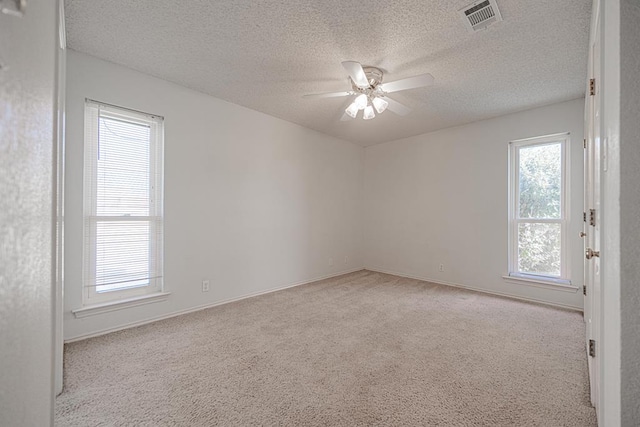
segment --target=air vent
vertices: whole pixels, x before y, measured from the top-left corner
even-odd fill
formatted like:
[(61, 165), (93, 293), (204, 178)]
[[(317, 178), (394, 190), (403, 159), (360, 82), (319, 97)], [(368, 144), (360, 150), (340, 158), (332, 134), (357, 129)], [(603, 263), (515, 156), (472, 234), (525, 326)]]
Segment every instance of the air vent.
[(460, 10), (460, 12), (464, 20), (466, 26), (470, 32), (474, 32), (483, 29), (496, 22), (502, 21), (502, 18), (497, 6), (495, 0), (485, 0), (481, 1), (477, 1)]

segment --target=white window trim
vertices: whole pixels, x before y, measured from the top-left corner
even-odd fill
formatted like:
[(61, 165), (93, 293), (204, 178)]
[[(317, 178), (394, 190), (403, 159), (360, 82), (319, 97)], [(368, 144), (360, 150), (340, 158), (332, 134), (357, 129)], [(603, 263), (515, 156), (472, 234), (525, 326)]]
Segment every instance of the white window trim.
[(78, 309), (72, 310), (72, 312), (76, 318), (82, 318), (105, 313), (121, 310), (127, 308), (165, 301), (167, 300), (170, 293), (168, 292), (159, 292), (151, 294), (117, 300), (98, 304), (89, 305)]
[(514, 274), (515, 275), (508, 275), (502, 276), (505, 281), (513, 284), (530, 286), (574, 293), (578, 291), (579, 287), (573, 284), (568, 280), (554, 280), (543, 276), (527, 275), (522, 276)]
[[(508, 239), (508, 274), (503, 277), (507, 282), (575, 292), (578, 288), (571, 283), (570, 249), (568, 235), (570, 216), (570, 185), (569, 180), (570, 176), (570, 133), (560, 133), (544, 136), (517, 140), (509, 142), (509, 171), (508, 182), (509, 186)], [(561, 142), (562, 189), (561, 210), (561, 219), (538, 219), (530, 220), (517, 218), (519, 194), (519, 176), (518, 172), (519, 160), (519, 149), (526, 146), (551, 144)], [(561, 269), (560, 276), (552, 276), (523, 273), (519, 272), (517, 268), (518, 255), (517, 232), (518, 224), (523, 222), (554, 223), (561, 223)]]
[[(120, 290), (98, 293), (92, 279), (95, 275), (96, 264), (95, 253), (95, 233), (97, 221), (104, 220), (149, 221), (151, 235), (156, 236), (154, 227), (163, 225), (163, 173), (159, 174), (153, 184), (155, 197), (159, 199), (159, 203), (151, 205), (158, 208), (156, 212), (149, 211), (149, 217), (104, 217), (96, 215), (96, 176), (87, 177), (87, 165), (90, 164), (90, 170), (97, 172), (97, 158), (92, 144), (97, 143), (88, 124), (93, 120), (97, 121), (102, 113), (113, 118), (120, 118), (126, 121), (150, 126), (152, 145), (150, 152), (153, 157), (150, 163), (150, 179), (156, 176), (156, 167), (164, 171), (163, 117), (108, 104), (86, 98), (85, 107), (85, 126), (84, 207), (83, 221), (84, 225), (83, 275), (82, 308), (77, 310), (80, 314), (75, 317), (83, 317), (83, 310), (89, 315), (166, 299), (162, 274), (163, 254), (163, 230), (159, 239), (151, 239), (150, 253), (154, 252), (159, 255), (150, 258), (150, 262), (160, 262), (160, 275), (150, 279), (150, 285)], [(91, 104), (99, 107), (98, 114), (90, 109)], [(152, 265), (149, 271), (157, 271), (156, 265)], [(120, 307), (106, 310), (105, 307)], [(154, 298), (157, 296), (165, 298)]]

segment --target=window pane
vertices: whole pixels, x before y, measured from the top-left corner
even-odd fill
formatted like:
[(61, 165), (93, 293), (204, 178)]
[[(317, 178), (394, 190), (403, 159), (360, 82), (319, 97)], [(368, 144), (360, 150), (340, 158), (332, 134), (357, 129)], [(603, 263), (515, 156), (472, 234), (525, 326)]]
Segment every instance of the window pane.
[(85, 222), (83, 268), (84, 285), (83, 304), (91, 304), (144, 295), (162, 290), (163, 214), (163, 117), (132, 111), (87, 100), (85, 106), (84, 218)]
[(561, 193), (562, 189), (561, 152), (561, 143), (519, 148), (519, 218), (544, 218), (557, 219), (561, 218)]
[(150, 194), (150, 128), (144, 125), (100, 116), (99, 123), (99, 132), (97, 170), (97, 216), (149, 216)]
[(125, 289), (134, 287), (145, 286), (149, 284), (149, 253), (150, 237), (148, 221), (99, 221), (96, 225), (96, 291), (101, 292)]
[(522, 223), (518, 225), (518, 270), (523, 273), (528, 273), (542, 275), (560, 276), (561, 272), (561, 225), (557, 223)]

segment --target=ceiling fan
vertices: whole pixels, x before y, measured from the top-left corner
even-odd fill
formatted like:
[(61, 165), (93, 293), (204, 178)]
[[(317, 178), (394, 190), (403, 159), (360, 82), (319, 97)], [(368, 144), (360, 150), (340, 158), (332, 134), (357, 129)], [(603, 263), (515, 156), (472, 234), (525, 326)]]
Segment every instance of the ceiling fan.
[(364, 66), (355, 61), (345, 61), (341, 64), (348, 73), (351, 86), (349, 91), (303, 95), (307, 98), (322, 98), (355, 96), (354, 100), (346, 109), (341, 119), (343, 121), (357, 117), (359, 111), (363, 109), (363, 119), (367, 120), (375, 118), (374, 108), (379, 115), (387, 109), (399, 115), (406, 115), (412, 110), (389, 97), (389, 93), (427, 86), (433, 83), (434, 77), (427, 73), (387, 83), (382, 83), (383, 77), (383, 71), (376, 67)]

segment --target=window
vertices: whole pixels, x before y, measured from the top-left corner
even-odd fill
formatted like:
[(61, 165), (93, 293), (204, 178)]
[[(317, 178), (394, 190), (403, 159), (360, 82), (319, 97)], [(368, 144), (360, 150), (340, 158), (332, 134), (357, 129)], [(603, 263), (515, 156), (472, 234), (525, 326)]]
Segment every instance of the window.
[(568, 212), (567, 156), (568, 134), (564, 134), (510, 142), (510, 175), (509, 190), (510, 194), (509, 231), (509, 276), (519, 278), (550, 282), (569, 283), (569, 274), (566, 236)]
[(86, 100), (85, 108), (84, 220), (83, 304), (89, 305), (134, 297), (162, 291), (163, 279), (163, 118)]

